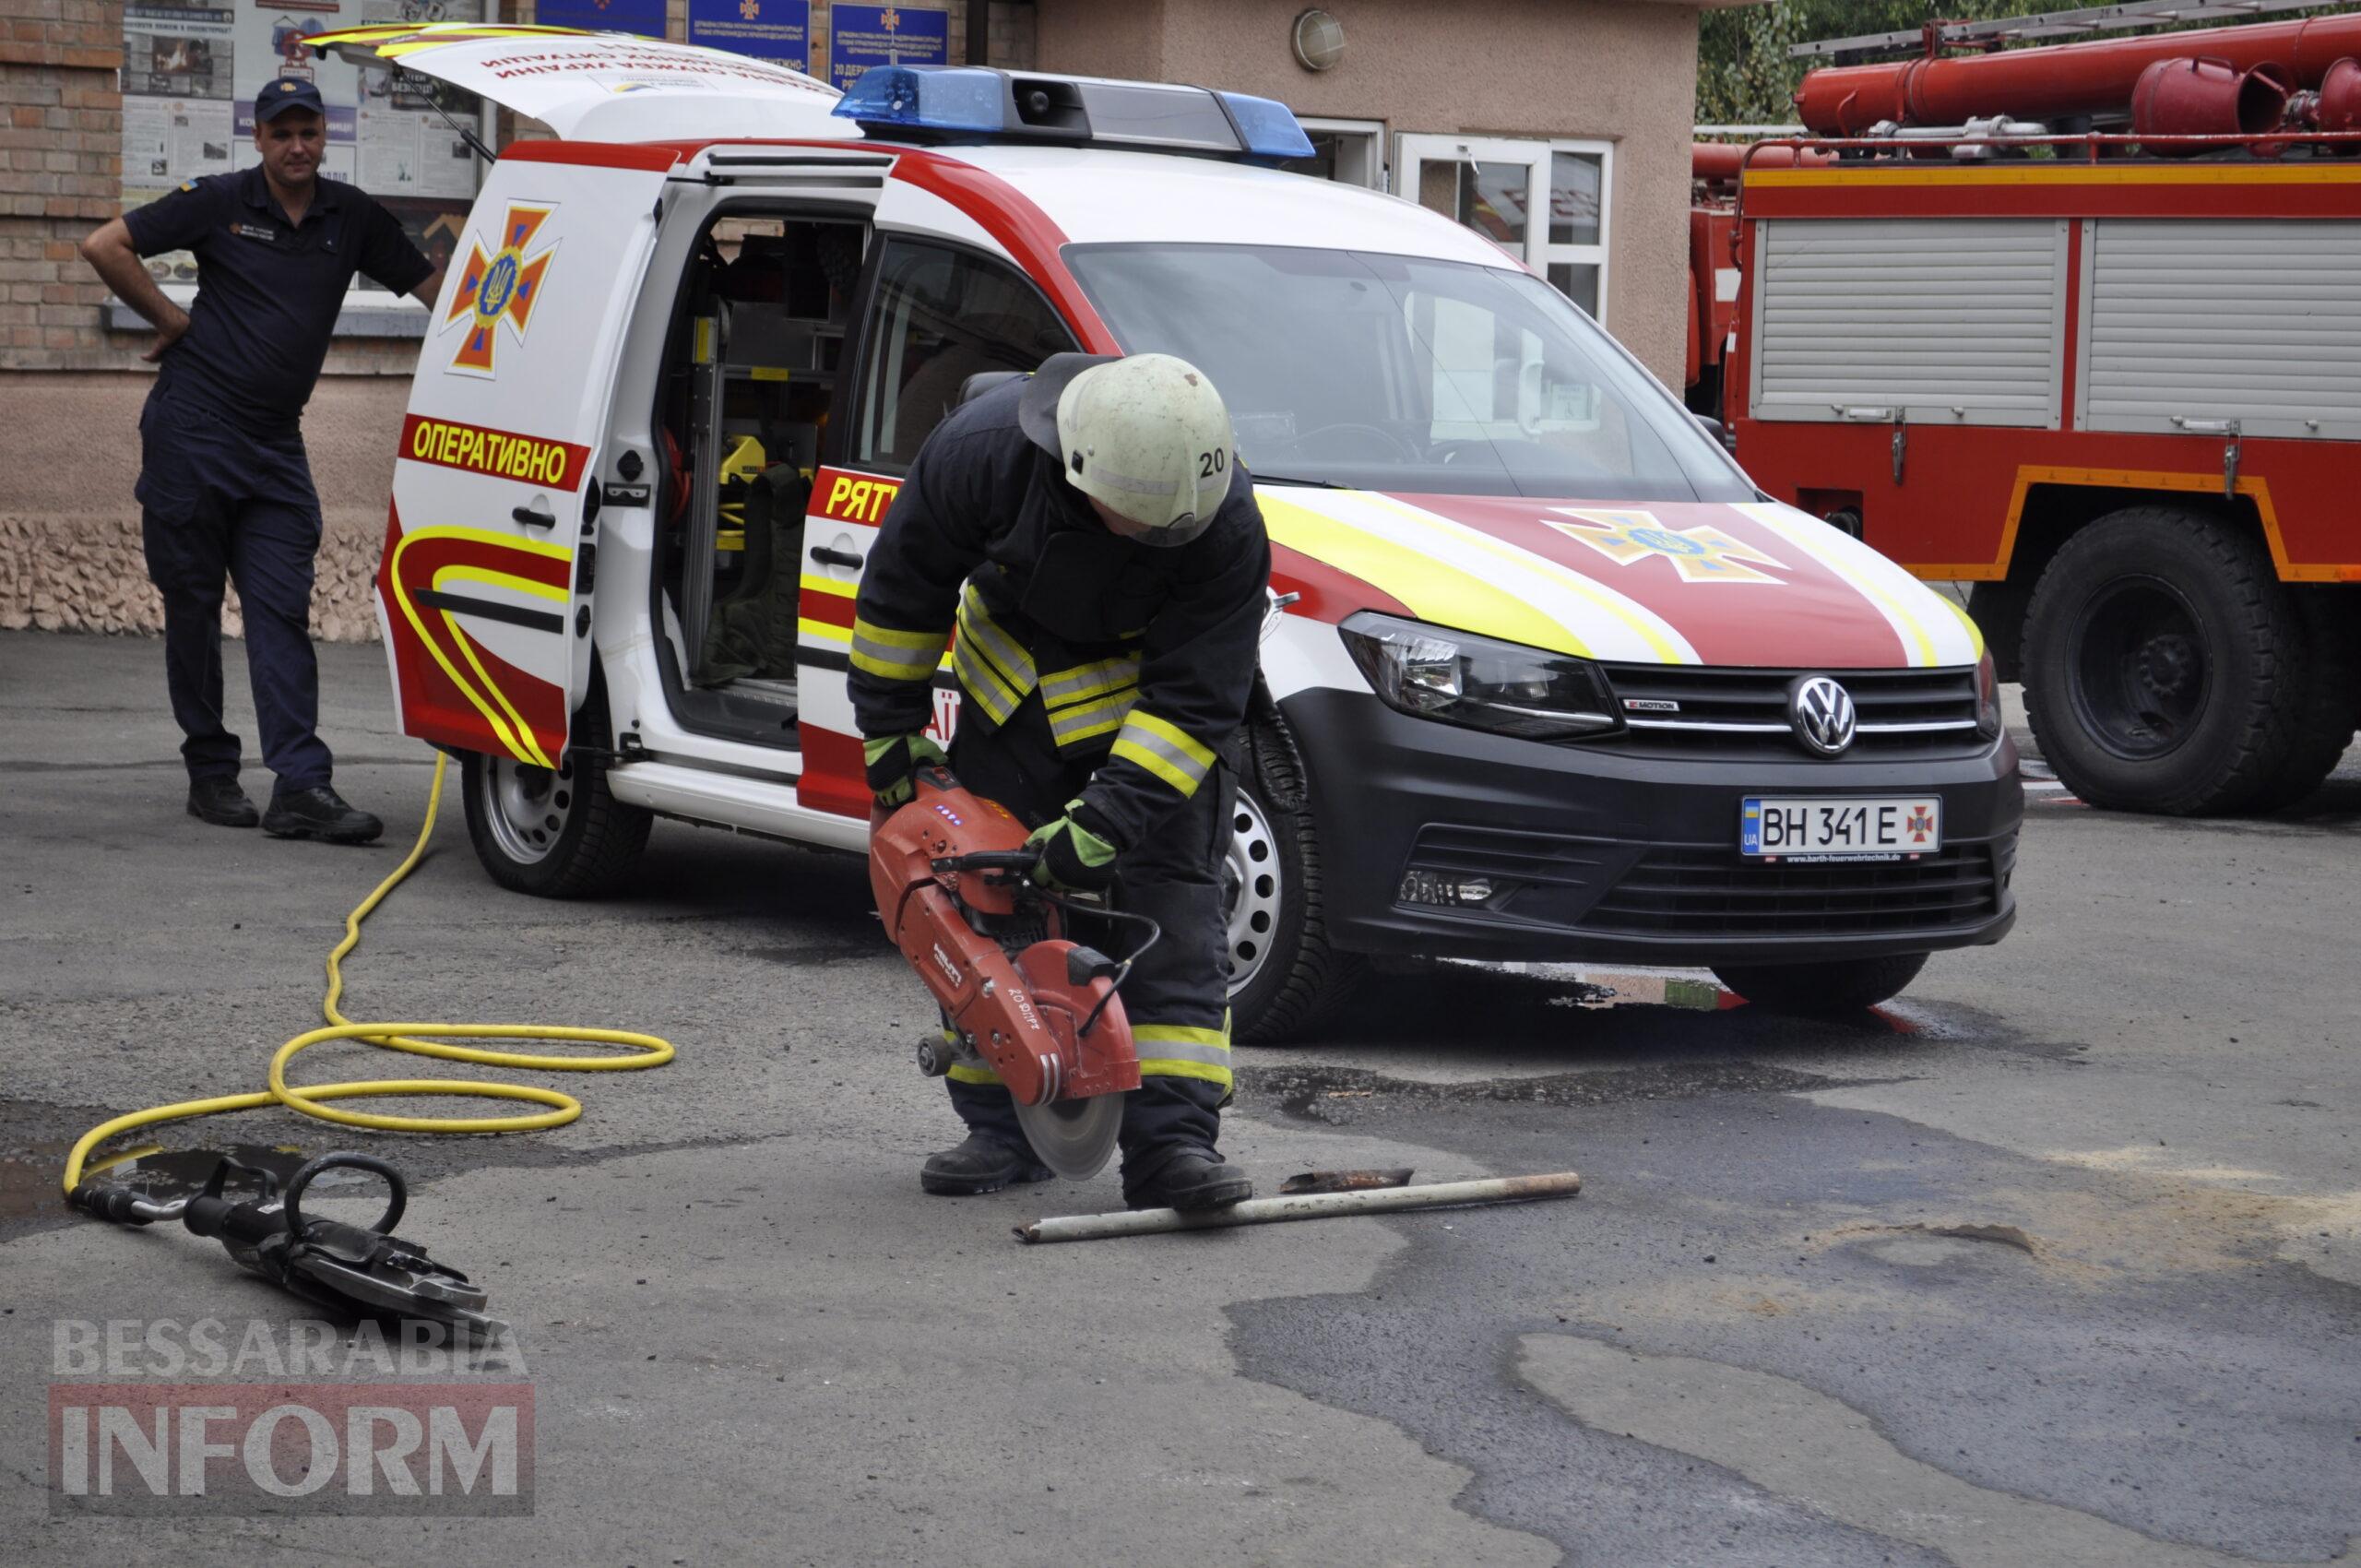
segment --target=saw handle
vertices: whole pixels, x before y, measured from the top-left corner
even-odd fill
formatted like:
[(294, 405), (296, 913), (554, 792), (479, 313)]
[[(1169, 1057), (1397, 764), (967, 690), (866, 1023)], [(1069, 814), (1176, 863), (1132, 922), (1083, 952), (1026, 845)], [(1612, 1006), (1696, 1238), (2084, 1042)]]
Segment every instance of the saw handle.
[(937, 860), (931, 863), (938, 873), (973, 872), (1005, 871), (1028, 873), (1038, 860), (1037, 852), (1027, 849), (979, 850)]

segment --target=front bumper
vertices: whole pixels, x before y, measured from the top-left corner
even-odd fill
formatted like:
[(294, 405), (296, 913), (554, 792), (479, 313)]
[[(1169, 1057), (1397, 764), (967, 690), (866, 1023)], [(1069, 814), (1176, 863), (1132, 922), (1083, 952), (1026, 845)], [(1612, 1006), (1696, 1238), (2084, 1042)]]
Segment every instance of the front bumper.
[[(2005, 737), (1974, 756), (1895, 760), (1674, 759), (1525, 741), (1399, 714), (1367, 694), (1320, 687), (1281, 705), (1311, 777), (1330, 940), (1348, 951), (1501, 960), (1608, 960), (1666, 965), (1778, 963), (1931, 951), (1999, 942), (2016, 919), (2010, 884), (2023, 807), (2015, 751)], [(1737, 851), (1741, 797), (1750, 794), (1904, 794), (1933, 790), (1942, 796), (1944, 851), (1915, 861), (1765, 865)], [(1489, 883), (1495, 893), (1476, 909), (1404, 900), (1405, 882), (1418, 872)]]

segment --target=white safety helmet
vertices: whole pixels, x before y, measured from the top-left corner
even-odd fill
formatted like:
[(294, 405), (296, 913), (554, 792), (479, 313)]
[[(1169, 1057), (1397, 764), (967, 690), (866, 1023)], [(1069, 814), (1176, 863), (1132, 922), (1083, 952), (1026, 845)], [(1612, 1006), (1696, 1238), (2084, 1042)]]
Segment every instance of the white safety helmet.
[(1027, 390), (1028, 433), (1042, 445), (1044, 405), (1054, 396), (1054, 447), (1068, 482), (1144, 530), (1130, 537), (1156, 545), (1183, 545), (1205, 530), (1227, 496), (1235, 460), (1233, 425), (1220, 396), (1204, 373), (1179, 358), (1157, 352), (1116, 358), (1060, 355), (1046, 364)]

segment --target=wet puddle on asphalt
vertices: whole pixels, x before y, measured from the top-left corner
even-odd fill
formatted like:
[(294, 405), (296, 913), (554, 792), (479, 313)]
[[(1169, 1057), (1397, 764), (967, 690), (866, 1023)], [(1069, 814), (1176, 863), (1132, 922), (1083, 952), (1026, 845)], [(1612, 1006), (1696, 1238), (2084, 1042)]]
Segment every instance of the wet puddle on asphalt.
[[(149, 1146), (124, 1154), (94, 1159), (86, 1170), (85, 1180), (100, 1179), (127, 1186), (160, 1202), (188, 1196), (199, 1192), (225, 1156), (243, 1166), (265, 1171), (282, 1186), (314, 1154), (292, 1146), (236, 1144), (226, 1146), (163, 1149)], [(70, 1140), (62, 1140), (0, 1154), (0, 1225), (70, 1213), (60, 1186)], [(361, 1171), (329, 1170), (318, 1180), (323, 1191), (342, 1185), (367, 1185), (377, 1180)], [(233, 1174), (233, 1189), (252, 1193), (254, 1178)]]

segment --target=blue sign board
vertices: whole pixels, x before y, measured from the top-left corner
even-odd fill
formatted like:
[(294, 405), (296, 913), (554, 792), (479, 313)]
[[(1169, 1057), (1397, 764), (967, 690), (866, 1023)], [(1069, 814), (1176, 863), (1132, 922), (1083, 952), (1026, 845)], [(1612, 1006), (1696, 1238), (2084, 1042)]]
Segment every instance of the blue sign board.
[(776, 62), (799, 71), (810, 71), (810, 0), (688, 0), (687, 42)]
[(666, 37), (666, 0), (538, 0), (535, 25), (634, 33), (657, 40)]
[(829, 81), (840, 89), (848, 87), (872, 66), (891, 64), (914, 65), (948, 64), (948, 14), (944, 11), (897, 6), (858, 6), (836, 4), (831, 7), (829, 48)]

